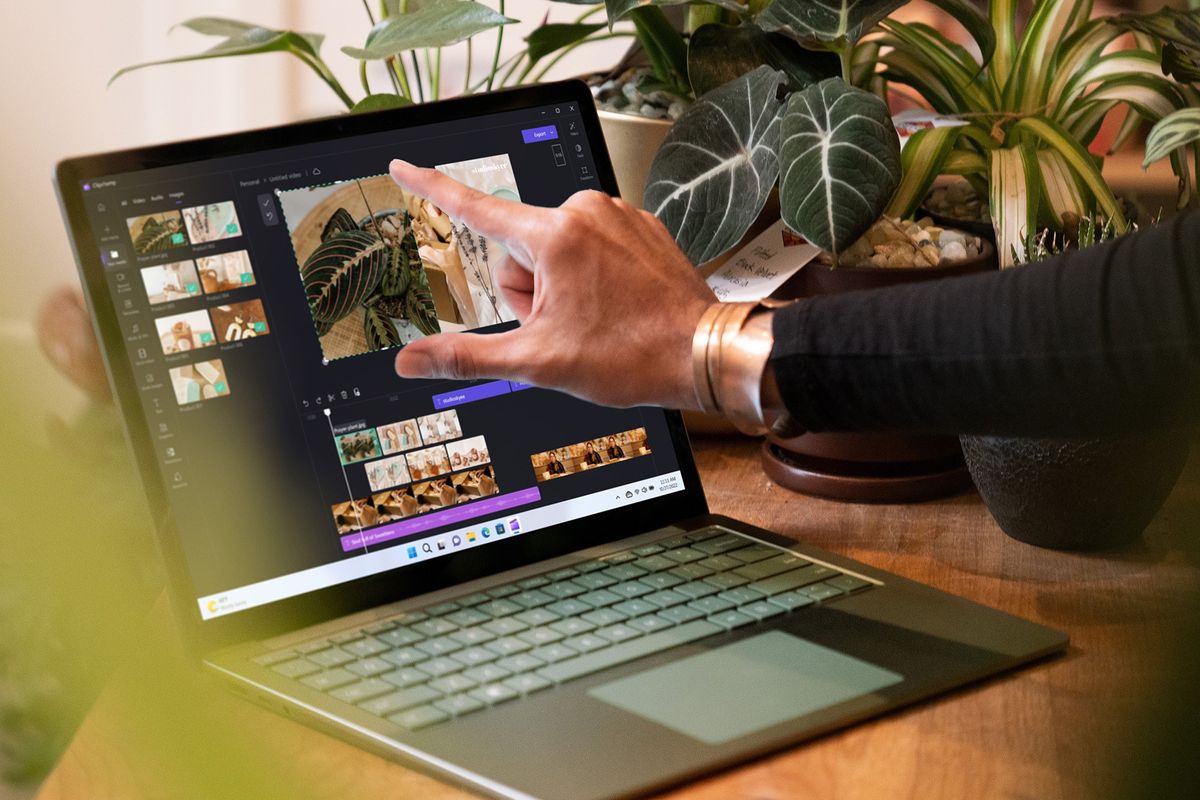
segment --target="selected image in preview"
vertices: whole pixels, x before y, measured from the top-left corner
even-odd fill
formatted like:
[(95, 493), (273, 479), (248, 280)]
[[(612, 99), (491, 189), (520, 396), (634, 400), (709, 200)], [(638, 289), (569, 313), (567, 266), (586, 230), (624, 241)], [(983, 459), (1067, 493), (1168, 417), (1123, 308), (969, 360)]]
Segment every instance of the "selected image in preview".
[(182, 209), (182, 214), (188, 236), (193, 244), (197, 244), (240, 236), (242, 231), (233, 202), (221, 202)]
[(335, 436), (335, 440), (340, 460), (345, 465), (377, 457), (381, 455), (379, 443), (374, 428), (367, 429)]
[(182, 405), (224, 396), (230, 393), (223, 363), (219, 358), (191, 364), (170, 369), (169, 374), (178, 405)]
[(255, 299), (235, 304), (217, 306), (210, 309), (214, 330), (219, 341), (223, 343), (264, 336), (270, 332), (261, 300)]
[(140, 271), (149, 304), (160, 304), (200, 296), (201, 288), (195, 265), (192, 261), (188, 260), (144, 268)]
[[(400, 346), (431, 333), (472, 329), (516, 319), (496, 290), (490, 265), (504, 251), (456, 224), (436, 206), (403, 190), (385, 174), (344, 182), (285, 191), (278, 195), (317, 334), (326, 360)], [(507, 153), (437, 168), (450, 172), (468, 184), (501, 197), (518, 199), (515, 179)]]
[(176, 353), (186, 352), (215, 345), (216, 341), (208, 314), (204, 309), (191, 312), (157, 318), (155, 324), (163, 352), (168, 355)]
[(206, 294), (213, 294), (254, 285), (256, 281), (247, 250), (240, 250), (232, 252), (196, 258), (196, 263), (201, 283)]
[(166, 251), (189, 244), (183, 232), (183, 221), (179, 211), (172, 210), (128, 218), (126, 222), (132, 241), (134, 250), (139, 256), (143, 256)]

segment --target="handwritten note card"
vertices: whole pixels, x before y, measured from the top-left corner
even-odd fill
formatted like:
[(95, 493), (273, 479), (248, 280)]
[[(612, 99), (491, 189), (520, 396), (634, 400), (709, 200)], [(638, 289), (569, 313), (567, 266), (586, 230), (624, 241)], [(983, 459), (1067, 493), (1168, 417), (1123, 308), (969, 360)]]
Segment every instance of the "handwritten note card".
[(819, 248), (788, 232), (781, 221), (777, 221), (738, 252), (708, 278), (707, 283), (722, 302), (754, 302), (771, 294), (820, 252)]

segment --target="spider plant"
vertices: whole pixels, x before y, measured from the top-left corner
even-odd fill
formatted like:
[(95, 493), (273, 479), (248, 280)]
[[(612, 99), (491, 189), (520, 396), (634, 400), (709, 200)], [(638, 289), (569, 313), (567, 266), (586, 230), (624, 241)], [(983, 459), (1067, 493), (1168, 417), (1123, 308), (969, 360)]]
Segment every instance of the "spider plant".
[[(938, 174), (962, 175), (989, 201), (1002, 266), (1024, 259), (1025, 237), (1044, 226), (1059, 227), (1065, 214), (1080, 218), (1103, 214), (1120, 234), (1129, 226), (1121, 207), (1101, 174), (1101, 160), (1087, 151), (1108, 114), (1123, 107), (1127, 112), (1113, 148), (1125, 141), (1144, 120), (1159, 121), (1187, 103), (1184, 91), (1160, 69), (1160, 42), (1144, 32), (1134, 34), (1136, 47), (1119, 43), (1126, 29), (1113, 18), (1092, 18), (1092, 0), (1035, 0), (1021, 35), (1017, 35), (1018, 0), (992, 0), (986, 18), (963, 3), (956, 14), (976, 40), (982, 59), (927, 26), (885, 19), (871, 43), (881, 48), (882, 77), (893, 84), (907, 85), (938, 113), (958, 117), (965, 125), (920, 131), (909, 140), (902, 154), (904, 176), (887, 213), (904, 217), (917, 209)], [(1181, 183), (1181, 203), (1193, 197), (1188, 165), (1177, 151), (1170, 156)]]

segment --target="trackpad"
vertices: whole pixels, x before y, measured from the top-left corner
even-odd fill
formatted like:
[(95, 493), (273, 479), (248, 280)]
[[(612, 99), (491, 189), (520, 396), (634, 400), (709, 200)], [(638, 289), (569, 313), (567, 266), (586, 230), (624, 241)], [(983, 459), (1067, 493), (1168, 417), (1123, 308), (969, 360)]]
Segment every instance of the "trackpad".
[(903, 681), (901, 675), (780, 631), (772, 631), (592, 688), (589, 695), (708, 744), (720, 744), (782, 722), (856, 698)]

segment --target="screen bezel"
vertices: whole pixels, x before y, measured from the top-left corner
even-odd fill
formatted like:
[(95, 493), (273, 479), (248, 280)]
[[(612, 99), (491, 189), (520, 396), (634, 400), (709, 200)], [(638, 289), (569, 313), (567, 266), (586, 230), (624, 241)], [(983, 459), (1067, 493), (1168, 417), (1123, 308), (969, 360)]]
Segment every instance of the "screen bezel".
[(222, 647), (281, 634), (344, 615), (662, 527), (708, 510), (680, 412), (664, 410), (684, 486), (684, 490), (569, 522), (523, 536), (406, 566), (203, 622), (151, 439), (114, 305), (108, 299), (106, 276), (85, 210), (81, 181), (174, 165), (551, 104), (577, 102), (602, 190), (616, 196), (617, 185), (590, 90), (582, 81), (563, 81), (359, 115), (346, 115), (245, 132), (65, 159), (56, 166), (56, 188), (109, 379), (157, 528), (157, 538), (168, 576), (168, 589), (186, 639), (197, 655)]

